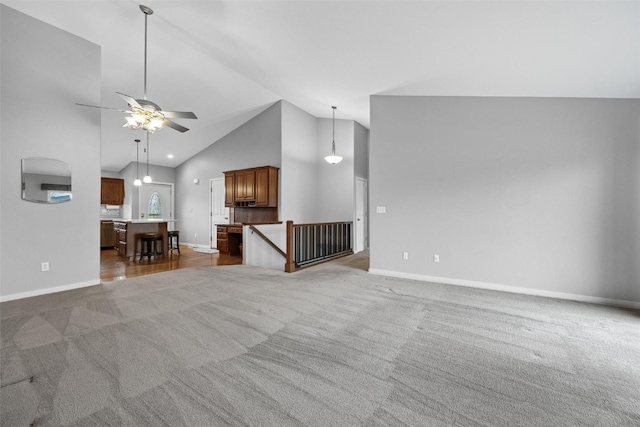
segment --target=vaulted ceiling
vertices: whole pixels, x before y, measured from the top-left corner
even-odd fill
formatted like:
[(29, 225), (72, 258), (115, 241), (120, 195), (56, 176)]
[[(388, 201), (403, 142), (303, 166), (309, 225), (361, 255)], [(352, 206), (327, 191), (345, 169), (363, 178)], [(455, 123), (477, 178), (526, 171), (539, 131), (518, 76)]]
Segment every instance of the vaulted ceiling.
[[(102, 48), (102, 105), (117, 108), (127, 107), (116, 91), (141, 99), (143, 92), (144, 16), (137, 5), (144, 4), (155, 10), (148, 20), (148, 98), (167, 110), (194, 111), (199, 120), (175, 120), (192, 130), (182, 134), (168, 128), (152, 135), (151, 163), (173, 168), (282, 98), (318, 117), (331, 117), (331, 105), (339, 106), (335, 118), (353, 119), (369, 127), (369, 96), (376, 94), (400, 95), (640, 98), (640, 2), (636, 1), (197, 1), (128, 0), (66, 1), (8, 1), (3, 4), (95, 43)], [(143, 133), (122, 128), (124, 114), (105, 110), (102, 114), (102, 169), (119, 171), (136, 157), (134, 139)]]

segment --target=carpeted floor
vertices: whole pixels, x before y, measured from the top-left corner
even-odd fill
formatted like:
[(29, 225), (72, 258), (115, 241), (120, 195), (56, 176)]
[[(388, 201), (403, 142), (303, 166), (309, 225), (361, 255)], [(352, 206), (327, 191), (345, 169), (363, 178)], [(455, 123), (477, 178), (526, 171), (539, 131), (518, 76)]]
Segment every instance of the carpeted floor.
[(1, 304), (1, 426), (217, 426), (221, 425), (286, 426), (640, 426), (640, 311), (374, 276), (366, 273), (366, 256), (356, 255), (291, 274), (245, 266), (207, 267), (178, 270), (82, 289)]

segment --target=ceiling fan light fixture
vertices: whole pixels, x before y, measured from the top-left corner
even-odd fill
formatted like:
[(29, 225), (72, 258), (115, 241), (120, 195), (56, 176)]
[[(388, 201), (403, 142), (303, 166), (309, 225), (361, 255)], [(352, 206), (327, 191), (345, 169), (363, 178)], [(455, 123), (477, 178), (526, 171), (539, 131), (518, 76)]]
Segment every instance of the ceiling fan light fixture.
[(159, 130), (161, 129), (164, 122), (164, 120), (163, 118), (153, 117), (149, 120), (149, 124), (148, 127), (151, 127), (156, 129)]
[(140, 109), (133, 106), (129, 106), (132, 110), (131, 115), (125, 117), (126, 123), (122, 126), (134, 130), (141, 129), (151, 133), (161, 130), (163, 127), (165, 118), (163, 114), (158, 111), (151, 109)]
[[(123, 127), (133, 130), (143, 130), (152, 133), (159, 131), (165, 127), (169, 127), (179, 132), (187, 132), (189, 129), (177, 123), (173, 122), (173, 119), (197, 119), (197, 117), (193, 112), (175, 111), (164, 111), (156, 104), (147, 99), (147, 36), (148, 24), (147, 20), (148, 16), (153, 14), (153, 10), (147, 6), (139, 5), (139, 7), (145, 16), (144, 39), (144, 95), (143, 99), (136, 99), (130, 96), (120, 92), (115, 92), (126, 101), (129, 107), (129, 111), (119, 110), (120, 111), (126, 113), (126, 122)], [(96, 108), (101, 108), (112, 109), (114, 108), (103, 107), (79, 103), (75, 103), (78, 105)]]

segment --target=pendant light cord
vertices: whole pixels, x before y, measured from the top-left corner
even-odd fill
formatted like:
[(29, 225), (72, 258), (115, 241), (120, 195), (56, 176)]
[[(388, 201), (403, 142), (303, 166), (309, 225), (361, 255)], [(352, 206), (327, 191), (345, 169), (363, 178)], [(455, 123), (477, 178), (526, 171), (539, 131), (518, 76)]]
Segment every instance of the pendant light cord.
[(147, 160), (147, 171), (146, 176), (149, 176), (149, 132), (147, 132), (146, 148)]
[(135, 140), (136, 144), (136, 179), (139, 179), (139, 144), (140, 140), (138, 139)]
[(332, 121), (333, 127), (332, 148), (332, 155), (335, 155), (335, 111), (337, 107), (336, 106), (332, 106), (333, 112), (333, 117)]

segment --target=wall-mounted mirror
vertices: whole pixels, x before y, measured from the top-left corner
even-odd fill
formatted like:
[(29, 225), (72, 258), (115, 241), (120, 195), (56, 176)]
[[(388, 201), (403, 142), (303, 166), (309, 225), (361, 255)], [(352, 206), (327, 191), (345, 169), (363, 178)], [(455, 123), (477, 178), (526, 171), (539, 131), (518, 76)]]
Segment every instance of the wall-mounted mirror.
[(32, 157), (32, 158), (22, 158), (22, 199), (28, 201), (42, 203), (58, 203), (70, 201), (72, 197), (71, 180), (71, 166), (63, 161), (48, 158)]

